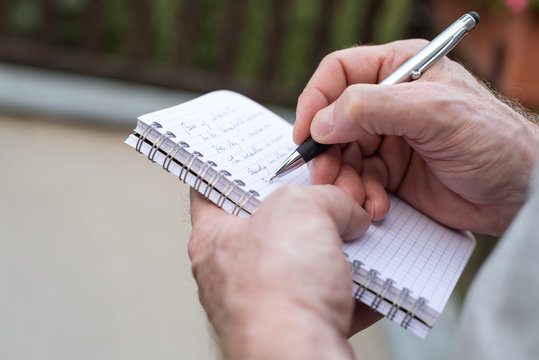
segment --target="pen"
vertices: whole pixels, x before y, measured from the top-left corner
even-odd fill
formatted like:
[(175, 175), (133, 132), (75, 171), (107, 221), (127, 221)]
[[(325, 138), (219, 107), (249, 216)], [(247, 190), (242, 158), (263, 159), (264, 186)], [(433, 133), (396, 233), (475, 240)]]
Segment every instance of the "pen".
[[(479, 21), (479, 15), (473, 11), (462, 16), (434, 39), (415, 55), (408, 60), (379, 84), (384, 85), (388, 85), (395, 84), (411, 80), (416, 80), (420, 78), (424, 71), (428, 69), (431, 65), (451, 51), (465, 35), (475, 27)], [(322, 144), (318, 143), (309, 137), (287, 158), (271, 179), (273, 180), (290, 172), (308, 162), (329, 148), (332, 144)]]

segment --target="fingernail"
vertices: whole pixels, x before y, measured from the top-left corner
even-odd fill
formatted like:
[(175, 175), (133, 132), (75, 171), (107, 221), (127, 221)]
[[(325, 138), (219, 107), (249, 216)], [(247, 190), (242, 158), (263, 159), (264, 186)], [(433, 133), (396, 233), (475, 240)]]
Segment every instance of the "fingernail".
[(333, 127), (333, 109), (334, 105), (333, 104), (321, 110), (315, 116), (311, 125), (311, 136), (324, 136), (328, 134), (332, 131)]
[(373, 204), (372, 200), (367, 199), (365, 202), (364, 207), (365, 211), (369, 214), (371, 221), (373, 218)]

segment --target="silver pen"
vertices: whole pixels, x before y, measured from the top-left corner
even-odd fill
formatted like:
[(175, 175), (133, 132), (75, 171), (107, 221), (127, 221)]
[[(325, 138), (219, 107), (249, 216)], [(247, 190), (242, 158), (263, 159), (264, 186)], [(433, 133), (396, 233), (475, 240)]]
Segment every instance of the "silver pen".
[[(473, 11), (461, 17), (446, 29), (415, 55), (408, 60), (379, 84), (384, 85), (388, 85), (395, 84), (411, 80), (417, 80), (434, 63), (449, 53), (467, 33), (473, 29), (479, 22), (479, 15)], [(330, 144), (319, 144), (310, 137), (306, 141), (301, 144), (284, 162), (271, 179), (272, 180), (288, 173), (308, 162), (331, 146)]]

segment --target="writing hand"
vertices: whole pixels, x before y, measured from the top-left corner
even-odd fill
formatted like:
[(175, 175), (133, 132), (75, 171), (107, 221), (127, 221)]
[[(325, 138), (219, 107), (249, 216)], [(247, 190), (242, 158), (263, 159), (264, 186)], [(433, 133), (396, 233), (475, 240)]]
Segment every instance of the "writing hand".
[(422, 40), (407, 40), (379, 46), (356, 47), (333, 53), (324, 59), (298, 100), (294, 139), (299, 144), (310, 135), (320, 143), (340, 144), (316, 158), (310, 170), (313, 183), (356, 184), (358, 191), (365, 191), (365, 208), (377, 219), (384, 217), (390, 207), (386, 191), (391, 191), (440, 222), (455, 228), (499, 235), (503, 232), (525, 200), (539, 141), (537, 126), (497, 98), (461, 66), (446, 57), (435, 64), (417, 81), (387, 86), (375, 85), (425, 45)]

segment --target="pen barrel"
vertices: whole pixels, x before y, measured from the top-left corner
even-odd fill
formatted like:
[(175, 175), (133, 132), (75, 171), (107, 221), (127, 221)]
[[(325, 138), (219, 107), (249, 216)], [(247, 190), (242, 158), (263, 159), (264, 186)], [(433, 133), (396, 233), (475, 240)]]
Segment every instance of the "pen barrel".
[(469, 14), (465, 14), (451, 25), (434, 39), (420, 51), (412, 57), (386, 78), (379, 84), (384, 85), (391, 85), (407, 81), (411, 79), (415, 72), (418, 76), (437, 60), (445, 55), (454, 48), (461, 39), (471, 30), (476, 26), (476, 20)]
[(296, 151), (298, 152), (306, 163), (308, 162), (326, 150), (332, 145), (328, 144), (322, 144), (318, 143), (310, 137), (298, 147)]
[[(479, 14), (472, 12), (469, 14), (465, 14), (434, 39), (418, 53), (403, 64), (389, 76), (379, 83), (385, 85), (397, 84), (412, 79), (418, 79), (424, 71), (430, 67), (435, 62), (447, 54), (468, 32), (474, 28), (479, 20)], [(297, 167), (303, 165), (302, 159), (306, 163), (328, 149), (332, 145), (316, 143), (310, 136), (306, 141), (301, 144), (285, 161), (281, 168), (276, 172), (275, 177), (281, 176)]]

